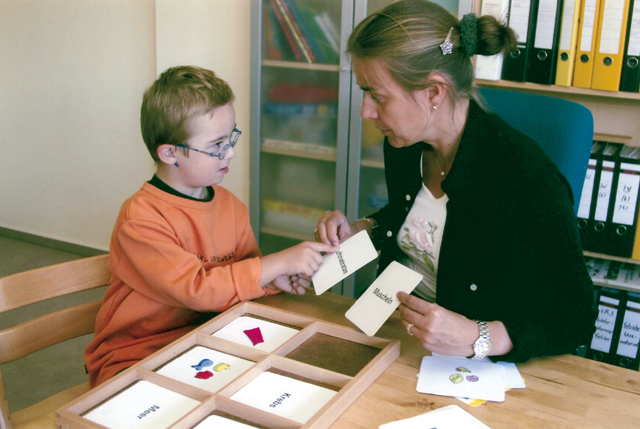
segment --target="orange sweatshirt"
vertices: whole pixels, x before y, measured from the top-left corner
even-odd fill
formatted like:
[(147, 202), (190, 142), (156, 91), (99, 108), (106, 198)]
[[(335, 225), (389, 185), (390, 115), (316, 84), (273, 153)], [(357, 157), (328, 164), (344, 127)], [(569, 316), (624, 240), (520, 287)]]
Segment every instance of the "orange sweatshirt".
[(85, 351), (85, 361), (89, 374), (91, 387), (100, 384), (121, 370), (136, 363), (195, 328), (201, 320), (195, 320), (206, 312), (221, 312), (237, 302), (254, 299), (276, 291), (260, 286), (258, 282), (261, 275), (260, 254), (250, 223), (247, 209), (230, 191), (214, 185), (215, 197), (209, 202), (196, 201), (169, 194), (145, 182), (142, 188), (122, 205), (112, 235), (108, 265), (111, 272), (111, 281), (96, 320), (95, 337)]

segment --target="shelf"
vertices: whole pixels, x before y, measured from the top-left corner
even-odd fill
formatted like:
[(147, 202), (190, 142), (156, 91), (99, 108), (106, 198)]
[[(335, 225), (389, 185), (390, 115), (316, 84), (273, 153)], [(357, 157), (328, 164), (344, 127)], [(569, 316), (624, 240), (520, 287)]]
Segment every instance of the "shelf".
[(609, 260), (613, 261), (617, 261), (625, 263), (640, 265), (640, 260), (633, 259), (614, 256), (606, 254), (592, 252), (588, 251), (583, 251), (584, 255), (590, 257)]
[(266, 67), (271, 67), (293, 69), (298, 69), (320, 71), (337, 72), (341, 71), (339, 65), (329, 64), (307, 63), (289, 61), (269, 60), (263, 60), (262, 65)]
[[(326, 147), (327, 151), (318, 149), (324, 147), (322, 146), (316, 145), (305, 147), (301, 149), (295, 149), (287, 147), (264, 146), (264, 144), (261, 149), (261, 153), (266, 153), (310, 159), (332, 162), (336, 162), (337, 158), (335, 152), (335, 148)], [(333, 149), (333, 151), (328, 150), (329, 149)]]
[(262, 226), (260, 230), (261, 233), (276, 236), (297, 240), (302, 241), (315, 241), (313, 236), (309, 236), (305, 234), (296, 233), (296, 232), (282, 230), (280, 229), (266, 227)]
[(364, 167), (384, 169), (384, 161), (375, 160), (369, 159), (362, 159), (361, 164)]
[(602, 282), (600, 281), (593, 280), (593, 284), (596, 286), (605, 287), (609, 288), (622, 290), (634, 292), (640, 292), (640, 287), (638, 286), (631, 285), (622, 283), (610, 283), (607, 281)]
[(597, 98), (608, 98), (619, 99), (636, 100), (640, 101), (640, 93), (633, 93), (620, 91), (616, 92), (596, 90), (581, 88), (539, 84), (527, 82), (517, 82), (501, 80), (497, 81), (485, 80), (476, 80), (477, 87), (492, 88), (499, 88), (532, 91), (539, 93), (543, 92), (554, 93), (558, 93), (568, 95), (574, 95), (587, 96)]

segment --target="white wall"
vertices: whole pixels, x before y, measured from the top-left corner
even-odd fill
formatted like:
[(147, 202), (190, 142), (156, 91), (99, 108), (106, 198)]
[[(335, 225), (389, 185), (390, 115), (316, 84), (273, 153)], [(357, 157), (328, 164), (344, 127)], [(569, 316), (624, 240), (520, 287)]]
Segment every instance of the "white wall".
[(139, 112), (142, 94), (162, 69), (184, 61), (213, 69), (231, 84), (238, 98), (236, 105), (238, 122), (245, 130), (231, 172), (224, 183), (244, 201), (248, 202), (248, 170), (249, 0), (1, 0), (0, 5), (0, 145), (2, 157), (0, 169), (0, 227), (7, 228), (100, 249), (108, 249), (111, 230), (121, 203), (152, 176), (154, 165), (140, 137)]
[(177, 65), (195, 65), (213, 70), (232, 87), (236, 98), (235, 107), (237, 124), (243, 133), (235, 149), (236, 155), (222, 184), (247, 204), (249, 199), (249, 156), (250, 56), (250, 0), (156, 0), (156, 25), (157, 73), (159, 74), (169, 67)]

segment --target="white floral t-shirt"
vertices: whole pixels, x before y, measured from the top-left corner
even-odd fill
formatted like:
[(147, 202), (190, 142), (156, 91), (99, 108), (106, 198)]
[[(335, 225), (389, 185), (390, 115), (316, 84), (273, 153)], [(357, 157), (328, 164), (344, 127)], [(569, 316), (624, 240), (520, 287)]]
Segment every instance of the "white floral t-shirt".
[(446, 206), (448, 199), (446, 194), (440, 198), (435, 198), (423, 183), (421, 188), (410, 211), (397, 236), (398, 245), (404, 252), (406, 257), (400, 262), (417, 272), (423, 275), (423, 279), (414, 291), (418, 296), (431, 302), (435, 302), (436, 294), (436, 282), (439, 256), (443, 232), (446, 220)]

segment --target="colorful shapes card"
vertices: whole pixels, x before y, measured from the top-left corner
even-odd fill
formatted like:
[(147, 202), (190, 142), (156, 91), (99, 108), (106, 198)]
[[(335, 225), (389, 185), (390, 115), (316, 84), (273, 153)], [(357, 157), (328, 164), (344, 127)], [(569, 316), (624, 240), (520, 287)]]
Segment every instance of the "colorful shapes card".
[(329, 389), (270, 372), (263, 372), (232, 396), (230, 399), (297, 422), (303, 424), (316, 414), (319, 410), (335, 396), (337, 392)]
[(397, 262), (393, 261), (369, 287), (345, 314), (346, 318), (352, 322), (366, 334), (370, 336), (374, 335), (400, 304), (396, 296), (399, 291), (410, 293), (422, 279), (421, 275)]
[(425, 429), (429, 428), (438, 429), (491, 429), (467, 412), (456, 405), (451, 405), (433, 410), (418, 416), (381, 425), (378, 429)]
[(165, 429), (199, 405), (200, 402), (145, 381), (138, 381), (102, 404), (82, 416), (87, 419), (111, 429)]
[(427, 356), (422, 359), (416, 390), (421, 393), (425, 393), (445, 396), (464, 397), (502, 402), (505, 398), (505, 370), (503, 366), (492, 363), (469, 360), (463, 361), (454, 357), (441, 357)]
[(300, 331), (279, 324), (248, 316), (240, 316), (219, 330), (213, 333), (212, 336), (253, 348), (269, 353), (276, 349), (298, 333)]
[(169, 362), (156, 371), (157, 373), (191, 385), (214, 393), (218, 391), (255, 364), (250, 361), (201, 346), (197, 346)]
[(214, 415), (206, 418), (199, 424), (192, 429), (251, 429), (256, 427), (242, 423), (216, 415)]

